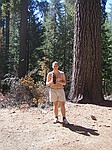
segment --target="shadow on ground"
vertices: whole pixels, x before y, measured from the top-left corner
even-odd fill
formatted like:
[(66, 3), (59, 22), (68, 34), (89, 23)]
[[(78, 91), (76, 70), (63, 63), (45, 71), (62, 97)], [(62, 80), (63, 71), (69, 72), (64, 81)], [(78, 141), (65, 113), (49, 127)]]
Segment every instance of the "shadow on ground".
[(100, 104), (100, 106), (112, 107), (112, 100), (104, 100), (103, 103)]
[(94, 104), (96, 103), (84, 102), (82, 100), (77, 103), (79, 104), (90, 104), (102, 106), (107, 107), (112, 107), (112, 100), (104, 100), (104, 101), (100, 103), (98, 103)]
[(95, 129), (86, 128), (78, 125), (70, 124), (66, 124), (68, 125), (63, 125), (63, 127), (65, 127), (69, 129), (74, 132), (79, 133), (77, 134), (82, 134), (86, 136), (95, 135), (93, 136), (98, 136), (99, 135), (98, 130), (93, 130)]

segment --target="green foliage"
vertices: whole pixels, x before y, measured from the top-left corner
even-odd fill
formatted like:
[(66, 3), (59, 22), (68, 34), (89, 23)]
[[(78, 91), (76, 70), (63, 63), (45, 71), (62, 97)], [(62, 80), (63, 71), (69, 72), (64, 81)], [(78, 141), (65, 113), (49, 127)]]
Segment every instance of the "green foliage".
[(109, 26), (110, 31), (111, 33), (110, 38), (112, 42), (112, 4), (110, 4), (110, 12), (108, 14)]
[[(103, 15), (102, 20), (102, 75), (103, 91), (104, 95), (106, 95), (106, 96), (112, 93), (112, 83), (111, 85), (112, 81), (112, 37), (111, 39), (112, 31), (110, 30), (111, 28), (109, 23), (108, 16), (105, 14), (107, 13), (101, 13), (103, 14), (102, 17)], [(105, 10), (102, 9), (102, 11), (106, 12), (105, 11)], [(105, 8), (104, 6), (103, 8)]]
[(2, 4), (2, 14), (3, 16), (7, 16), (8, 9), (9, 11), (10, 9), (10, 2), (8, 2), (4, 1)]
[[(73, 50), (74, 30), (74, 15), (75, 11), (74, 4), (74, 0), (54, 0), (48, 1), (44, 0), (40, 1), (36, 0), (29, 0), (28, 13), (28, 26), (27, 47), (29, 52), (28, 56), (29, 60), (29, 71), (38, 68), (36, 74), (32, 75), (35, 81), (45, 83), (46, 74), (51, 68), (51, 64), (54, 60), (58, 61), (60, 65), (60, 69), (64, 71), (67, 77), (67, 81), (71, 80), (70, 79), (71, 75), (71, 71)], [(3, 46), (0, 50), (0, 54), (2, 57), (0, 60), (0, 79), (6, 72), (12, 72), (17, 75), (18, 71), (19, 59), (19, 53), (20, 31), (20, 0), (10, 0), (10, 3), (5, 0), (1, 0), (0, 3), (1, 7), (0, 12), (0, 21), (2, 21), (3, 29)], [(103, 88), (104, 94), (110, 94), (112, 88), (111, 84), (112, 62), (112, 8), (108, 15), (109, 19), (105, 19), (107, 15), (105, 11), (105, 7), (107, 0), (100, 0), (101, 3), (102, 13), (102, 64)], [(7, 54), (6, 51), (5, 40), (6, 42), (6, 16), (9, 9), (10, 11), (10, 39), (8, 57), (8, 61), (5, 59)], [(68, 83), (66, 89), (69, 90), (69, 82)]]
[[(37, 67), (37, 60), (41, 59), (43, 56), (43, 52), (42, 52), (39, 50), (38, 49), (42, 43), (43, 39), (42, 34), (43, 36), (43, 26), (41, 20), (39, 20), (40, 13), (37, 12), (37, 10), (41, 10), (41, 14), (46, 12), (47, 3), (46, 1), (41, 2), (33, 0), (33, 1), (30, 0), (29, 2), (28, 15), (28, 40), (27, 38), (28, 44), (27, 46), (29, 50), (29, 69), (31, 70)], [(19, 53), (20, 35), (20, 0), (10, 0), (10, 3), (6, 3), (6, 1), (4, 0), (2, 2), (2, 16), (5, 23), (7, 10), (10, 10), (10, 39), (9, 52), (8, 57), (9, 55), (9, 60), (8, 65), (9, 67), (7, 71), (10, 72), (14, 72), (17, 76), (18, 71), (19, 59)], [(5, 47), (5, 38), (6, 40), (5, 34), (6, 30), (6, 26), (4, 23), (4, 30), (3, 39), (4, 49)]]
[(70, 3), (61, 2), (60, 0), (55, 0), (57, 1), (52, 0), (49, 5), (49, 11), (47, 16), (45, 17), (44, 22), (45, 29), (44, 36), (44, 40), (42, 48), (43, 49), (45, 54), (49, 61), (48, 67), (50, 70), (51, 64), (54, 60), (57, 60), (63, 70), (69, 72), (69, 69), (67, 68), (71, 67), (72, 58), (73, 40), (74, 19), (74, 6)]
[(9, 49), (10, 53), (9, 58), (10, 68), (10, 72), (15, 72), (17, 74), (19, 59), (19, 42), (20, 36), (19, 32), (20, 28), (20, 0), (14, 1), (15, 0), (10, 0), (10, 6), (11, 4), (10, 13), (10, 19), (11, 17), (10, 22), (10, 45)]
[(106, 10), (105, 12), (107, 0), (100, 0), (101, 6), (102, 18), (102, 25), (105, 21), (106, 17)]
[[(28, 28), (28, 32), (29, 30), (28, 36), (28, 40), (29, 46), (28, 44), (29, 52), (29, 70), (34, 70), (32, 69), (38, 68), (36, 74), (33, 75), (33, 77), (35, 81), (39, 81), (43, 82), (43, 77), (41, 71), (42, 73), (42, 64), (41, 64), (43, 60), (44, 54), (43, 48), (42, 50), (41, 47), (43, 40), (43, 35), (44, 29), (42, 21), (39, 17), (40, 16), (45, 16), (45, 14), (47, 10), (47, 4), (46, 0), (44, 4), (44, 2), (40, 2), (36, 1), (34, 4), (34, 1), (30, 1), (29, 6), (28, 25), (29, 23)], [(40, 9), (40, 13), (39, 11)]]

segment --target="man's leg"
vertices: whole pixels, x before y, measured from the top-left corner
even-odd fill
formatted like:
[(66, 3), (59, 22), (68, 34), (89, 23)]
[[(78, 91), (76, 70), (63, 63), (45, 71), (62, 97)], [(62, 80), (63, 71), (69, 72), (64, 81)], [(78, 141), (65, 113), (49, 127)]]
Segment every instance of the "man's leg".
[(54, 109), (54, 113), (55, 119), (54, 117), (53, 123), (57, 123), (58, 121), (58, 101), (54, 102), (53, 103), (54, 107), (53, 105)]
[(69, 124), (66, 118), (66, 113), (65, 106), (65, 102), (61, 101), (60, 103), (61, 111), (63, 119), (63, 124)]
[(54, 107), (54, 113), (55, 117), (58, 117), (58, 101), (54, 102), (53, 101)]
[(65, 107), (65, 102), (61, 101), (60, 100), (60, 105), (61, 109), (62, 117), (65, 117), (66, 116)]

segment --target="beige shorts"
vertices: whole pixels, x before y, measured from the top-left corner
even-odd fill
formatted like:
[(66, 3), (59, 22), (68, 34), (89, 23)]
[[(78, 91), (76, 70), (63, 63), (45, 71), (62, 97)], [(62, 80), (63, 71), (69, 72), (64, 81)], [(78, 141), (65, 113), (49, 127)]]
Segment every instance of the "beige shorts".
[(62, 101), (66, 101), (66, 99), (64, 89), (53, 89), (51, 88), (49, 92), (49, 97), (51, 102)]

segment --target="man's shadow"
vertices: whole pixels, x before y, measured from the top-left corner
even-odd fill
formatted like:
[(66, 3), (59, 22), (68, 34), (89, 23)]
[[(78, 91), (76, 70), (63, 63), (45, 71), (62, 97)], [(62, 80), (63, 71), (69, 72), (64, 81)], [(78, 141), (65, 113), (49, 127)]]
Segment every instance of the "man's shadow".
[[(88, 128), (83, 127), (78, 125), (70, 124), (64, 125), (66, 124), (62, 124), (64, 128), (65, 127), (69, 129), (74, 132), (79, 133), (77, 134), (82, 134), (86, 136), (94, 135), (97, 136), (99, 135), (98, 130), (96, 130)], [(61, 123), (61, 122), (60, 121), (60, 123)]]

